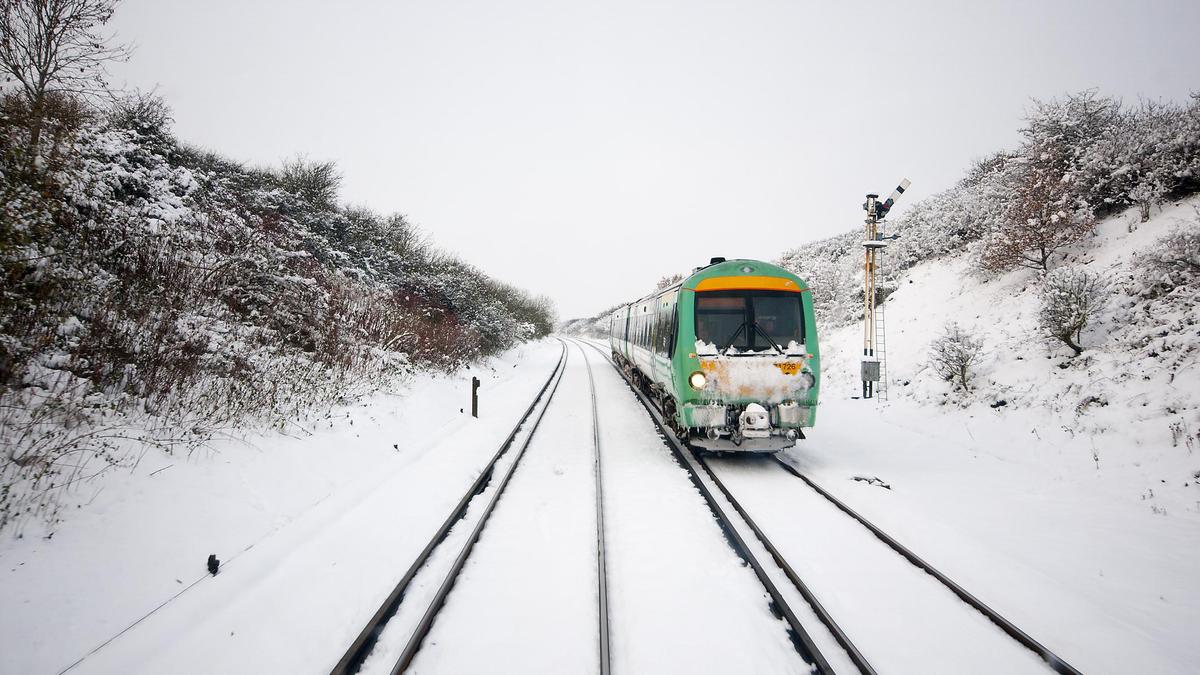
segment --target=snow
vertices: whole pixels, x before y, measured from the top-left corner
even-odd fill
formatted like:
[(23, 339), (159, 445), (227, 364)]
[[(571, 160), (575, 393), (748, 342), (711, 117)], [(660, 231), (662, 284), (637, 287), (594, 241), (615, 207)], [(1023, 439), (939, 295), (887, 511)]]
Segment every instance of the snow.
[(713, 469), (756, 521), (870, 663), (882, 672), (971, 673), (1046, 673), (1045, 664), (934, 579), (892, 551), (865, 528), (768, 460), (712, 460)]
[[(413, 672), (480, 672), (480, 655), (486, 654), (491, 669), (509, 672), (549, 673), (564, 672), (581, 673), (598, 671), (597, 578), (592, 434), (589, 385), (578, 347), (570, 347), (565, 375), (539, 428), (431, 632), (413, 664)], [(389, 672), (397, 654), (391, 658), (371, 659), (385, 668), (363, 672)], [(535, 636), (539, 646), (531, 649), (530, 637)]]
[[(1138, 492), (1140, 485), (1158, 483), (1156, 474), (1132, 465), (1095, 468), (1087, 439), (1073, 442), (1063, 433), (1039, 442), (1029, 426), (1005, 418), (1011, 413), (955, 414), (894, 401), (881, 411), (874, 402), (826, 397), (822, 410), (822, 425), (785, 455), (808, 475), (1081, 671), (1089, 673), (1186, 673), (1200, 656), (1200, 647), (1193, 638), (1200, 623), (1200, 594), (1195, 575), (1196, 546), (1200, 539), (1200, 514), (1194, 506), (1159, 516)], [(854, 480), (855, 476), (879, 477), (892, 489)], [(774, 515), (760, 508), (763, 519)]]
[[(147, 451), (134, 473), (105, 475), (85, 487), (95, 495), (48, 540), (29, 537), (0, 541), (0, 593), (6, 607), (0, 618), (0, 672), (58, 672), (165, 601), (166, 607), (88, 658), (70, 672), (220, 672), (329, 670), (501, 441), (555, 363), (560, 350), (557, 342), (543, 342), (512, 350), (487, 365), (449, 377), (421, 377), (410, 383), (408, 396), (375, 398), (351, 409), (311, 436), (264, 436), (219, 444), (207, 457), (170, 457)], [(483, 378), (480, 420), (459, 411), (468, 405), (471, 375)], [(217, 577), (206, 577), (205, 559), (214, 552), (224, 565)], [(172, 601), (172, 596), (197, 580), (196, 585)]]
[[(1181, 224), (1195, 223), (1197, 198), (1166, 207), (1147, 223), (1138, 223), (1136, 210), (1100, 222), (1096, 233), (1068, 250), (1068, 262), (1113, 279), (1113, 296), (1104, 314), (1084, 334), (1085, 353), (1073, 359), (1066, 347), (1036, 338), (1039, 281), (1035, 272), (1021, 271), (984, 278), (973, 275), (969, 255), (946, 258), (913, 266), (885, 303), (890, 401), (858, 401), (861, 327), (854, 324), (822, 332), (823, 374), (821, 424), (786, 454), (824, 486), (1084, 672), (1190, 673), (1200, 656), (1200, 588), (1194, 568), (1200, 545), (1200, 458), (1193, 441), (1200, 424), (1196, 305), (1158, 300), (1147, 309), (1136, 294), (1136, 258)], [(928, 347), (948, 321), (955, 321), (984, 344), (972, 393), (960, 393), (929, 369)], [(857, 476), (882, 479), (892, 490), (852, 479)]]
[(788, 640), (785, 624), (770, 614), (767, 595), (749, 567), (744, 566), (729, 546), (700, 495), (675, 460), (621, 376), (593, 350), (588, 352), (596, 375), (606, 487), (609, 584), (614, 672), (648, 673), (665, 672), (712, 673), (751, 672), (787, 673), (808, 671)]
[[(1116, 289), (1104, 314), (1084, 334), (1084, 355), (1035, 338), (1040, 278), (1030, 272), (974, 277), (967, 255), (913, 265), (885, 303), (890, 401), (859, 401), (860, 326), (822, 327), (822, 422), (783, 457), (1077, 668), (1086, 673), (1188, 673), (1200, 659), (1200, 591), (1195, 562), (1200, 551), (1200, 395), (1195, 304), (1174, 295), (1145, 300), (1134, 281), (1137, 256), (1194, 213), (1196, 199), (1166, 207), (1146, 224), (1121, 213), (1067, 252), (1070, 263), (1112, 278)], [(378, 395), (329, 417), (327, 428), (228, 439), (197, 455), (180, 457), (147, 447), (135, 469), (82, 482), (80, 505), (50, 537), (0, 540), (0, 672), (59, 672), (162, 604), (162, 608), (83, 660), (71, 673), (328, 671), (480, 470), (557, 361), (560, 343), (544, 340), (447, 377), (415, 376), (402, 397)], [(758, 580), (729, 547), (712, 515), (618, 374), (589, 349), (596, 382), (604, 463), (613, 668), (619, 672), (806, 672)], [(595, 516), (588, 384), (581, 352), (573, 346), (559, 391), (415, 664), (416, 672), (593, 672), (596, 668)], [(1044, 664), (785, 472), (749, 457), (716, 462), (731, 488), (879, 672), (1045, 672)], [(478, 499), (412, 585), (367, 671), (389, 667), (479, 515)], [(973, 392), (960, 393), (928, 368), (928, 343), (953, 319), (984, 344)], [(846, 660), (757, 544), (749, 542), (814, 639), (840, 671)], [(480, 420), (465, 415), (472, 375), (483, 377)], [(203, 567), (210, 552), (222, 560), (221, 572), (210, 578)], [(45, 373), (43, 386), (72, 386)]]

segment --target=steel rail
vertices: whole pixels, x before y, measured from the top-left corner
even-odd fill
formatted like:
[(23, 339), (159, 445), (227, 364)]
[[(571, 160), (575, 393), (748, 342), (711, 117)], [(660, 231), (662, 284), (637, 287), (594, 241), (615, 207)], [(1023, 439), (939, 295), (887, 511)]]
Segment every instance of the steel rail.
[(703, 496), (725, 535), (727, 541), (736, 554), (751, 567), (771, 598), (773, 610), (787, 622), (794, 647), (805, 662), (818, 673), (833, 675), (833, 670), (769, 576), (763, 566), (752, 553), (731, 519), (726, 513), (700, 476), (700, 471), (689, 458), (689, 454), (667, 425), (649, 398), (634, 385), (626, 374), (601, 350), (593, 344), (586, 343), (598, 351), (618, 372), (645, 408), (681, 467), (685, 469), (691, 482)]
[(511, 446), (519, 431), (528, 419), (556, 376), (565, 369), (567, 347), (564, 342), (557, 364), (528, 407), (523, 413), (497, 451), (402, 577), (333, 669), (330, 675), (349, 675), (359, 672), (363, 663), (376, 644), (386, 625), (398, 610), (408, 586), (428, 560), (432, 553), (446, 538), (451, 528), (464, 517), (471, 501), (487, 489), (492, 477), (495, 465)]
[[(1052, 670), (1063, 675), (1082, 675), (1078, 670), (980, 600), (817, 484), (793, 466), (776, 455), (771, 458), (786, 470), (802, 480), (812, 489), (869, 530), (878, 538), (912, 564), (933, 577), (948, 588), (967, 604), (981, 613), (1015, 640), (1041, 657)], [(860, 664), (861, 655), (841, 630), (786, 562), (707, 464), (698, 454), (693, 453), (699, 463), (772, 556), (776, 562), (805, 598), (858, 667), (865, 672), (874, 672), (864, 659)], [(633, 388), (646, 405), (646, 398), (631, 384)], [(595, 344), (587, 343), (592, 347), (608, 358)], [(614, 368), (624, 376), (623, 372), (613, 363)], [(667, 431), (660, 426), (666, 436)]]
[(984, 603), (882, 530), (821, 487), (789, 463), (775, 456), (773, 460), (790, 473), (805, 482), (808, 486), (843, 512), (865, 527), (880, 540), (915, 566), (933, 577), (948, 588), (967, 604), (981, 613), (1015, 640), (1041, 657), (1054, 671), (1063, 675), (1081, 675), (1080, 671), (1071, 666), (1067, 662)]
[(599, 650), (600, 671), (601, 675), (611, 675), (610, 644), (610, 630), (608, 606), (606, 552), (605, 535), (603, 487), (600, 432), (596, 389), (592, 369), (585, 350), (581, 344), (572, 340), (580, 351), (586, 367), (590, 386), (593, 423), (593, 442), (595, 451), (594, 466), (597, 545), (598, 585), (599, 604), (598, 609)]
[(800, 593), (847, 654), (859, 671), (865, 675), (877, 675), (874, 669), (812, 592), (724, 484), (717, 476), (709, 464), (700, 454), (693, 451), (693, 455), (712, 481), (718, 488), (753, 532), (756, 537), (772, 557), (775, 562)]
[(496, 489), (459, 554), (447, 574), (391, 671), (391, 675), (400, 675), (409, 667), (419, 651), (447, 597), (457, 581), (459, 575), (510, 480), (537, 430), (549, 406), (565, 372), (566, 355), (566, 345), (563, 341), (564, 359), (545, 403), (534, 420), (522, 444), (515, 454), (512, 462), (498, 484)]

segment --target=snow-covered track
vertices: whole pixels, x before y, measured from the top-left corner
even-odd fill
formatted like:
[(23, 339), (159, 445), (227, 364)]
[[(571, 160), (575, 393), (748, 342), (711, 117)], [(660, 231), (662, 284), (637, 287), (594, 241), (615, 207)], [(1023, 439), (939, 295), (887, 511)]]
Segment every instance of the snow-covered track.
[(691, 451), (692, 457), (725, 497), (767, 551), (778, 566), (792, 583), (837, 641), (860, 672), (866, 675), (876, 675), (874, 669), (800, 577), (741, 504), (717, 476), (701, 454)]
[(330, 675), (347, 675), (358, 672), (377, 642), (388, 622), (396, 613), (410, 584), (427, 562), (434, 551), (446, 538), (453, 526), (464, 518), (473, 499), (483, 493), (490, 485), (496, 464), (510, 449), (519, 432), (531, 418), (539, 403), (545, 401), (528, 434), (498, 486), (454, 566), (393, 671), (398, 674), (410, 663), (462, 566), (519, 461), (546, 409), (566, 369), (567, 347), (564, 342), (558, 362), (532, 401), (493, 456), (406, 572), (332, 670)]
[[(624, 378), (659, 430), (661, 437), (671, 450), (680, 466), (685, 469), (692, 483), (704, 498), (726, 537), (728, 543), (738, 556), (750, 566), (770, 597), (773, 611), (782, 617), (788, 625), (794, 647), (804, 661), (817, 673), (832, 674), (834, 670), (815, 643), (770, 577), (766, 570), (739, 533), (738, 528), (704, 481), (697, 457), (679, 441), (665, 423), (656, 407), (629, 379), (627, 375), (597, 345), (584, 341), (595, 350)], [(835, 625), (831, 630), (840, 643), (845, 637)], [(854, 657), (857, 653), (852, 646), (847, 651), (857, 666), (860, 662)], [(866, 669), (862, 672), (875, 673), (862, 659)], [(802, 596), (806, 593), (806, 589), (801, 591)]]
[(597, 542), (598, 615), (599, 651), (600, 675), (611, 675), (610, 638), (608, 607), (607, 572), (604, 518), (604, 498), (600, 432), (596, 387), (590, 363), (583, 345), (575, 343), (583, 358), (588, 375), (593, 425), (594, 468)]
[[(1065, 675), (1080, 675), (1080, 671), (1071, 666), (1060, 657), (920, 557), (816, 483), (795, 467), (778, 456), (772, 456), (774, 462), (802, 481), (815, 492), (870, 531), (873, 535), (913, 565), (931, 576), (951, 591), (965, 603), (981, 613), (1008, 635), (1043, 659), (1055, 672)], [(724, 492), (728, 493), (710, 469), (710, 474)]]

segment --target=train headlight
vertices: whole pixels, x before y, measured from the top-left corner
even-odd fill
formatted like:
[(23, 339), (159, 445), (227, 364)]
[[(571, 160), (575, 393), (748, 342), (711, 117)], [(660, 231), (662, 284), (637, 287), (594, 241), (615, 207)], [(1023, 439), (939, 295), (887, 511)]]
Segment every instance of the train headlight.
[(801, 376), (801, 380), (803, 381), (803, 385), (804, 389), (811, 389), (816, 383), (816, 379), (812, 372), (804, 372)]
[(703, 389), (707, 381), (707, 379), (703, 372), (699, 371), (696, 371), (689, 376), (688, 381), (691, 387), (698, 390)]

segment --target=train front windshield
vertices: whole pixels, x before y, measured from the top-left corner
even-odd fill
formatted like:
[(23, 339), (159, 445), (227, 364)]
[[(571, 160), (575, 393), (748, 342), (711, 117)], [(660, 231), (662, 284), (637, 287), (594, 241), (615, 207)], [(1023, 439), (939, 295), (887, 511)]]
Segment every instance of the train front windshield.
[(786, 351), (790, 342), (803, 343), (804, 326), (799, 294), (792, 292), (766, 291), (705, 291), (696, 293), (696, 313), (695, 322), (697, 339), (714, 346), (721, 352), (747, 352), (776, 351), (776, 347)]

